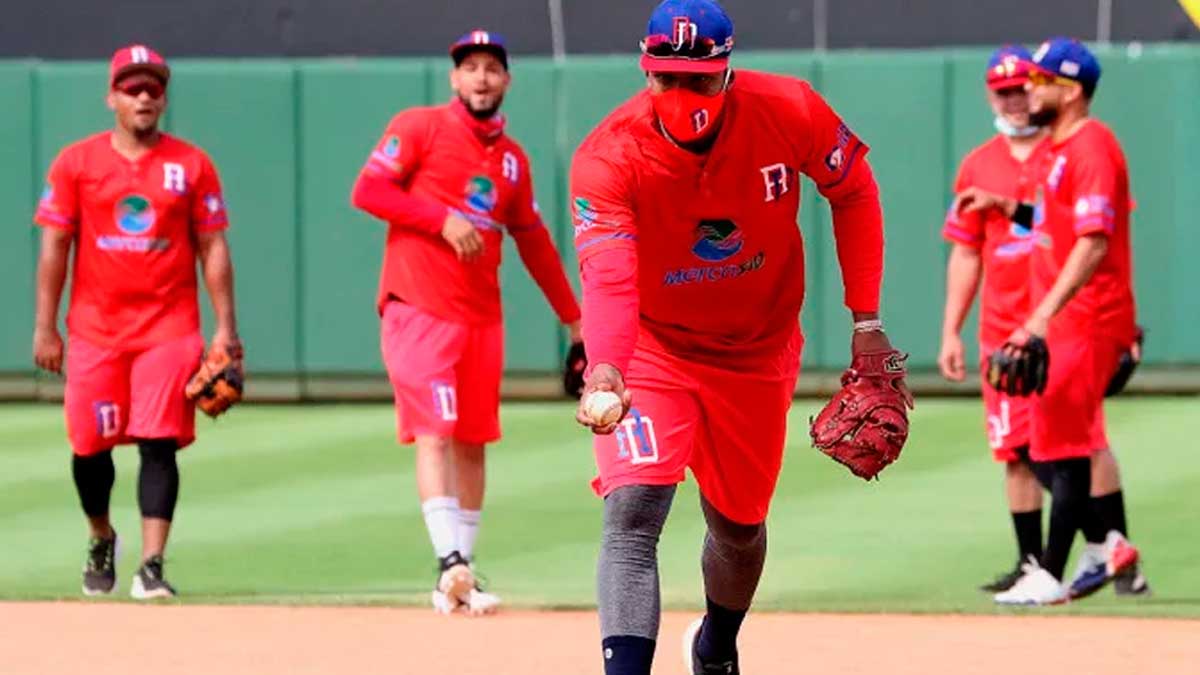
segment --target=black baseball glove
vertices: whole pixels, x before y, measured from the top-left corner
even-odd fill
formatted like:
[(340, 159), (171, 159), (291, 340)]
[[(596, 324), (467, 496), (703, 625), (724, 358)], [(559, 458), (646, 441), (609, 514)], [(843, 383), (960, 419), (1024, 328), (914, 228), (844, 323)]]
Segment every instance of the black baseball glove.
[(570, 347), (565, 360), (563, 374), (563, 389), (566, 394), (577, 399), (581, 398), (584, 385), (584, 375), (587, 365), (587, 359), (584, 344), (580, 342), (573, 342)]
[(1140, 362), (1144, 340), (1144, 329), (1138, 325), (1135, 338), (1136, 348), (1132, 345), (1122, 353), (1117, 369), (1107, 386), (1104, 396), (1109, 397), (1120, 394), (1126, 386)]
[(1045, 340), (1036, 336), (1030, 336), (1023, 346), (1008, 342), (990, 355), (988, 361), (987, 382), (996, 390), (1009, 396), (1028, 397), (1035, 393), (1040, 394), (1044, 391), (1047, 382), (1050, 356)]

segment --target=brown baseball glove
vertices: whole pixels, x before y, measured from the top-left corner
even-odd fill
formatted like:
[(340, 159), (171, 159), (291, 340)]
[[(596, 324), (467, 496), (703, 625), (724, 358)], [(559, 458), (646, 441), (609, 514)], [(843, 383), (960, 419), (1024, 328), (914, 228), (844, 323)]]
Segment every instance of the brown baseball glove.
[(875, 478), (887, 466), (897, 460), (907, 439), (909, 427), (907, 410), (913, 406), (911, 396), (900, 385), (906, 373), (904, 362), (908, 356), (892, 349), (891, 351), (861, 353), (854, 356), (851, 366), (841, 375), (842, 388), (811, 422), (810, 433), (814, 446), (848, 468), (855, 475), (867, 480)]
[(185, 393), (188, 399), (194, 401), (199, 409), (214, 419), (242, 400), (244, 380), (241, 348), (238, 346), (228, 351), (216, 348), (210, 350), (203, 360), (198, 371), (194, 374), (185, 389)]

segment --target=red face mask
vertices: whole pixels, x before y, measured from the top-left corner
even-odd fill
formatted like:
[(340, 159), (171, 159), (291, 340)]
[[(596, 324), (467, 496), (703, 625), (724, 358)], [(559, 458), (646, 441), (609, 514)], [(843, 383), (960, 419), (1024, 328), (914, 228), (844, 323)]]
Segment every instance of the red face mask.
[(716, 95), (706, 96), (682, 87), (676, 87), (667, 91), (651, 96), (652, 105), (665, 131), (677, 142), (686, 143), (697, 141), (709, 133), (719, 118), (725, 104), (727, 91), (725, 87)]

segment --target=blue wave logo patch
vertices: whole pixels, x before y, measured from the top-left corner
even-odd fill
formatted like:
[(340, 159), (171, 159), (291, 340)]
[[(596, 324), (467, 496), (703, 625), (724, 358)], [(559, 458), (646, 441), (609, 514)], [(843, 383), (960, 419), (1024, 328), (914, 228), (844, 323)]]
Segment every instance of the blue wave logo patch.
[(474, 176), (468, 183), (466, 193), (466, 203), (472, 209), (481, 213), (488, 213), (495, 207), (497, 200), (497, 195), (495, 186), (491, 179), (485, 176)]
[(732, 221), (726, 220), (705, 220), (700, 222), (696, 229), (697, 239), (692, 248), (692, 253), (702, 260), (713, 262), (723, 261), (735, 255), (742, 250), (744, 243), (742, 233)]
[(142, 235), (149, 231), (155, 223), (156, 215), (152, 204), (148, 199), (140, 195), (135, 194), (124, 197), (117, 202), (114, 209), (114, 219), (118, 228), (123, 232), (130, 235)]

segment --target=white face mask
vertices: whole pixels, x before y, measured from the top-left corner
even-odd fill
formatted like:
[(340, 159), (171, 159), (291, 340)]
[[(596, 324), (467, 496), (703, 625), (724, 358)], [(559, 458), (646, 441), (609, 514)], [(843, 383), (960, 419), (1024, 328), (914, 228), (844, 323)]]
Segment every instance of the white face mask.
[(1029, 125), (1021, 127), (1015, 126), (1001, 116), (996, 116), (994, 122), (995, 129), (1002, 135), (1012, 138), (1024, 138), (1029, 137), (1037, 133), (1040, 127)]

